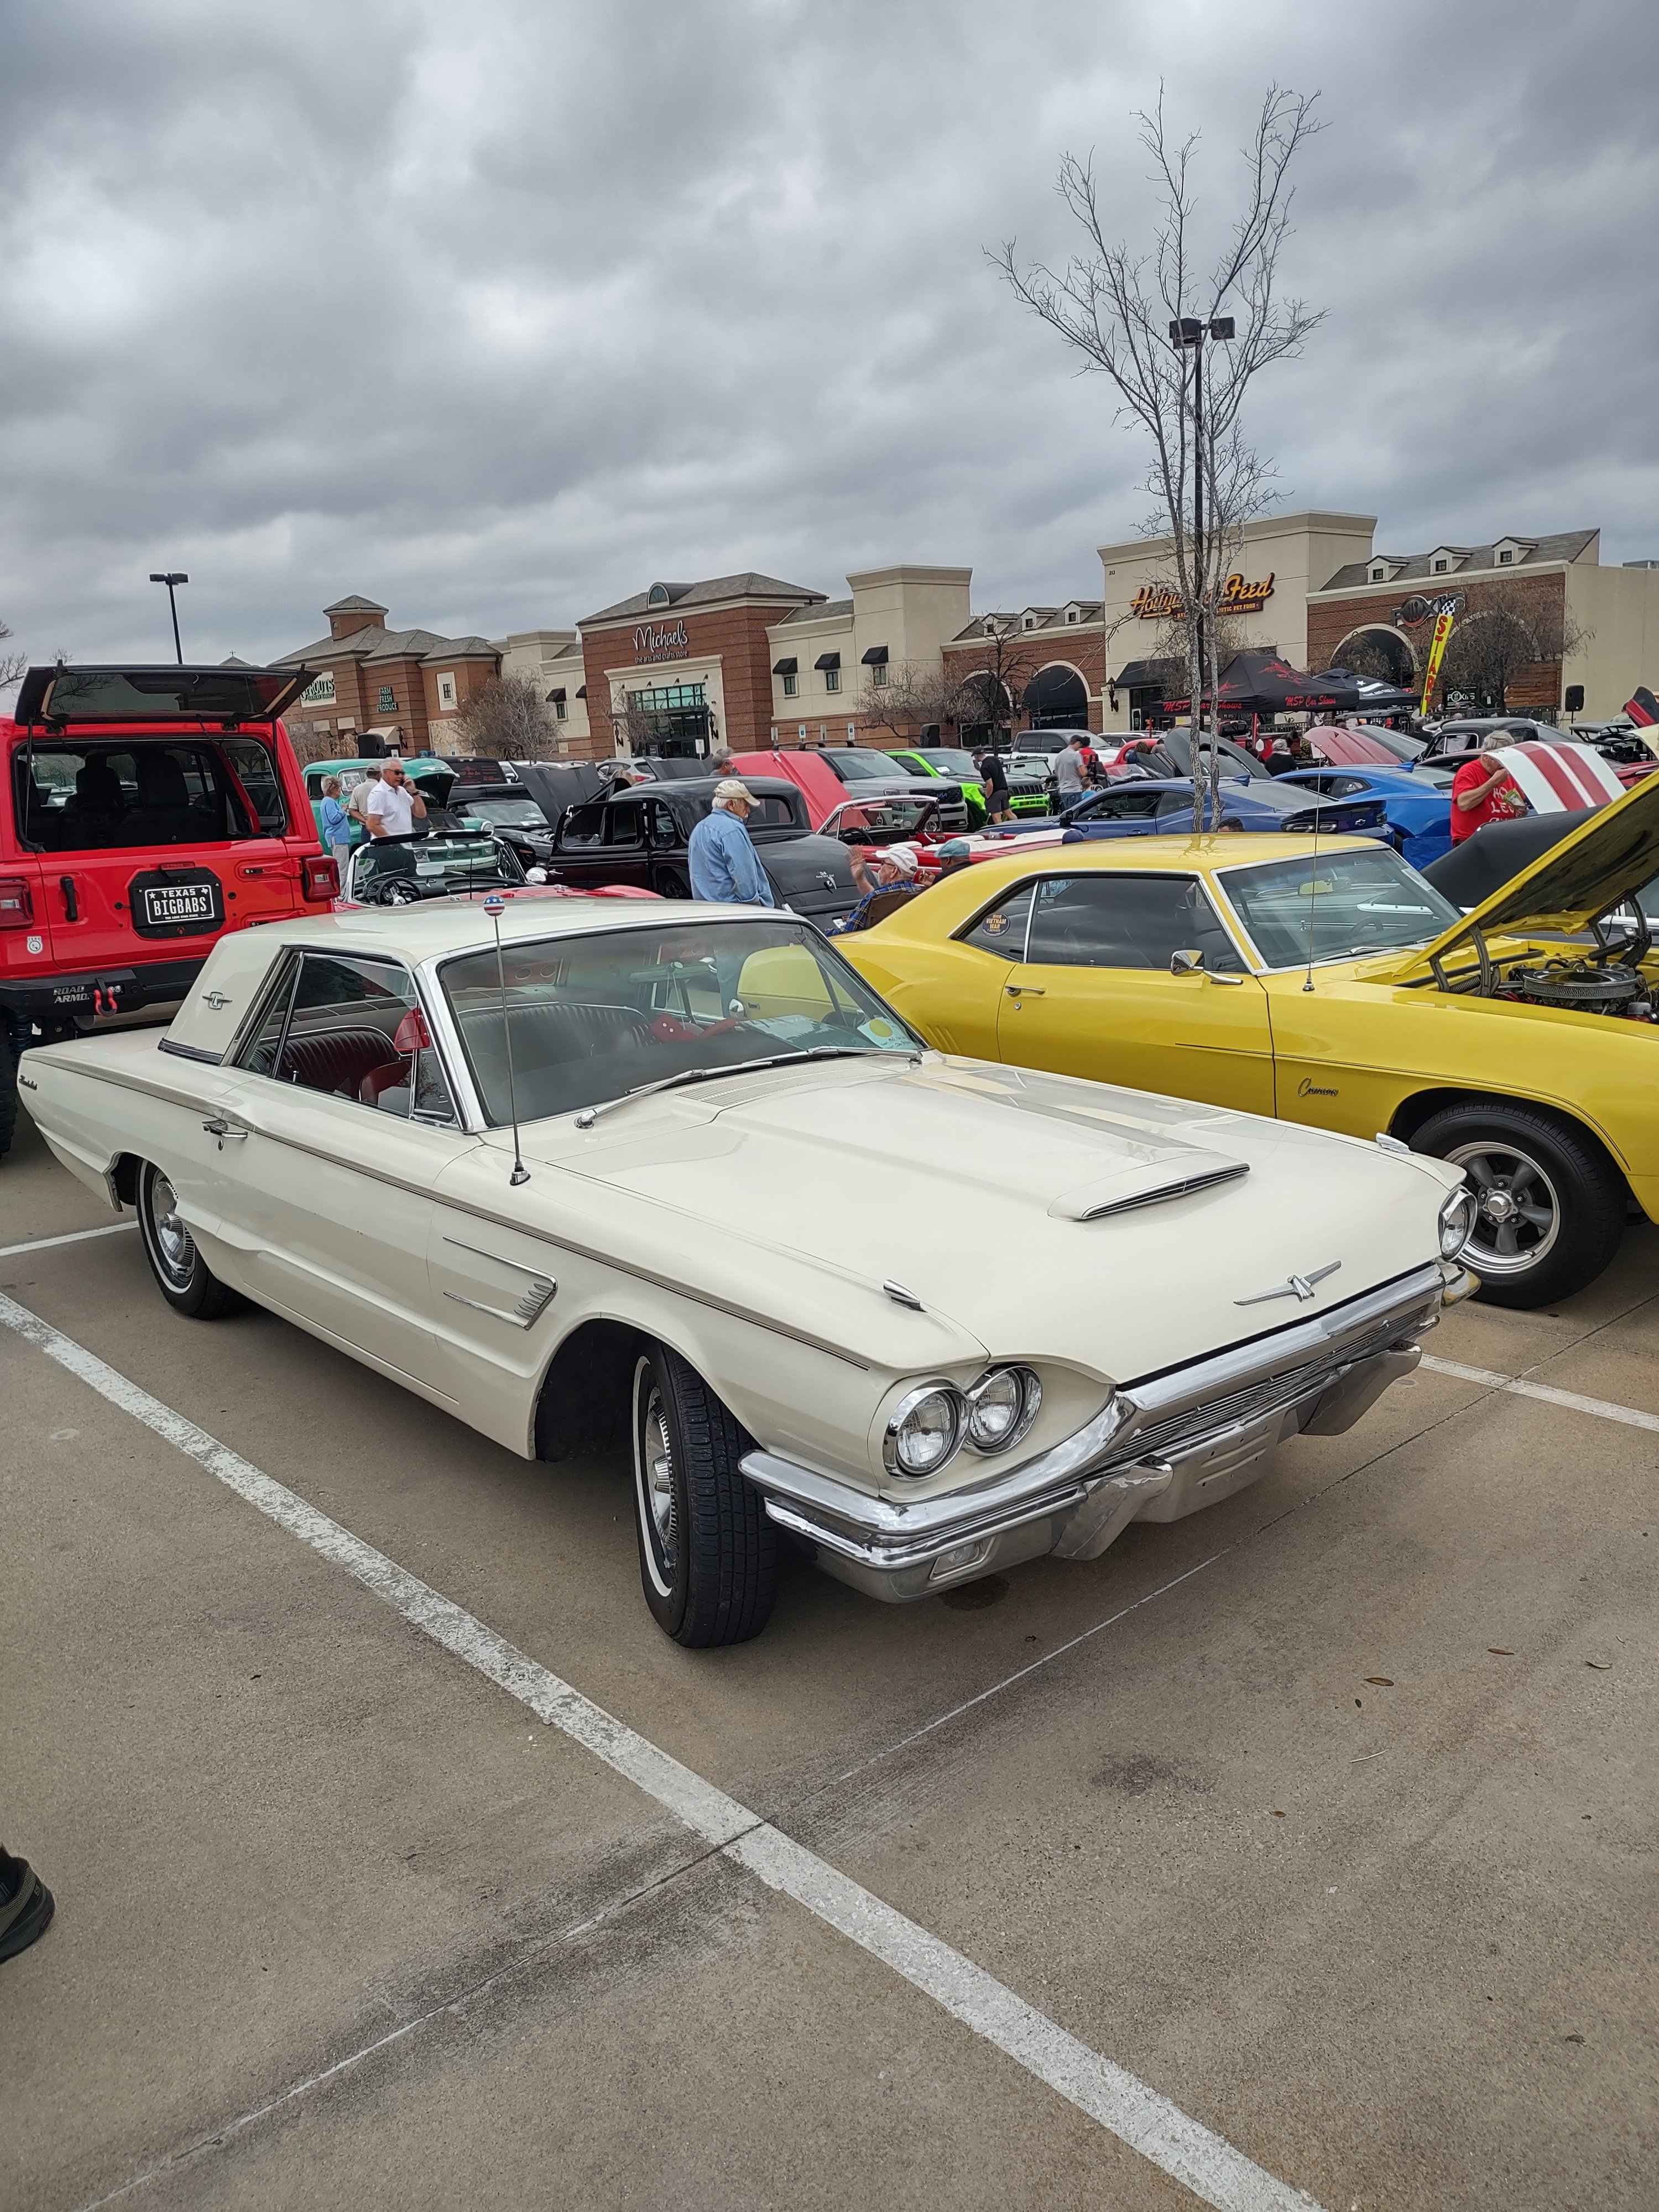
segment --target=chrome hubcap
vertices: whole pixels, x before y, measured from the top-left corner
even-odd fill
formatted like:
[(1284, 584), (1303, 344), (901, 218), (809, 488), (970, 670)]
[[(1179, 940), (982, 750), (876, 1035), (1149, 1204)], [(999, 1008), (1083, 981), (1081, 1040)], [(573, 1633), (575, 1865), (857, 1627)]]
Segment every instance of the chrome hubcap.
[(192, 1238), (178, 1212), (176, 1194), (166, 1176), (156, 1174), (151, 1186), (151, 1212), (157, 1255), (162, 1267), (173, 1283), (182, 1285), (188, 1282), (196, 1255)]
[(1536, 1267), (1552, 1249), (1562, 1231), (1562, 1210), (1559, 1193), (1543, 1164), (1521, 1151), (1487, 1141), (1455, 1149), (1446, 1157), (1464, 1168), (1479, 1209), (1475, 1227), (1462, 1256), (1477, 1275), (1516, 1275)]
[(655, 1547), (665, 1572), (672, 1576), (676, 1563), (678, 1531), (672, 1449), (664, 1407), (659, 1395), (653, 1389), (647, 1403), (641, 1441), (644, 1481), (642, 1486)]

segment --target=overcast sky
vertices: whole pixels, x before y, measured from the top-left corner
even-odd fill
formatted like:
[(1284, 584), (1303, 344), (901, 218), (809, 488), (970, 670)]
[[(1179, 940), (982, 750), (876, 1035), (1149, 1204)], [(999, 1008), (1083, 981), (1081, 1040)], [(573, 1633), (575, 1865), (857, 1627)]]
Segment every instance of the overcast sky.
[(158, 568), (181, 568), (187, 655), (260, 657), (310, 641), (327, 600), (356, 590), (388, 603), (394, 622), (453, 632), (562, 626), (644, 585), (755, 568), (836, 593), (848, 569), (897, 559), (972, 564), (976, 608), (1097, 592), (1097, 545), (1142, 526), (1146, 456), (1106, 396), (996, 283), (981, 250), (1006, 236), (1050, 258), (1071, 243), (1052, 182), (1063, 154), (1094, 150), (1126, 236), (1147, 235), (1151, 198), (1132, 116), (1164, 82), (1173, 119), (1203, 131), (1202, 204), (1218, 222), (1231, 206), (1242, 141), (1268, 79), (1319, 93), (1329, 127), (1301, 161), (1288, 285), (1328, 313), (1303, 357), (1257, 383), (1247, 428), (1278, 465), (1283, 503), (1377, 513), (1385, 550), (1600, 525), (1604, 561), (1659, 556), (1659, 8), (1653, 0), (1395, 0), (1384, 9), (1272, 0), (65, 0), (9, 10), (0, 114), (1, 612), (31, 656), (169, 658)]

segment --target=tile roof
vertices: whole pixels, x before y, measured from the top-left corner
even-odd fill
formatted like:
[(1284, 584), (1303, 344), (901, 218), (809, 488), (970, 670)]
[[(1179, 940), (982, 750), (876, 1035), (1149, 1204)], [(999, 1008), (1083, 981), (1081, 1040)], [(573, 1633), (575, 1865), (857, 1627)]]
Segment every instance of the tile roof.
[[(1418, 580), (1438, 583), (1430, 568), (1430, 551), (1405, 556), (1393, 556), (1374, 554), (1370, 560), (1349, 563), (1338, 569), (1321, 589), (1334, 592), (1369, 585), (1369, 568), (1375, 562), (1387, 561), (1395, 571), (1385, 581), (1389, 586)], [(1511, 566), (1516, 570), (1550, 562), (1570, 562), (1578, 557), (1599, 534), (1596, 530), (1582, 530), (1531, 539), (1515, 535), (1513, 542), (1527, 549)], [(1510, 540), (1506, 535), (1476, 547), (1453, 546), (1444, 540), (1436, 550), (1468, 553), (1463, 567), (1447, 576), (1496, 570), (1495, 548)]]
[(495, 647), (477, 635), (453, 639), (419, 628), (389, 632), (378, 625), (367, 625), (342, 638), (326, 637), (299, 650), (277, 658), (271, 665), (281, 667), (350, 659), (370, 664), (408, 658), (425, 659), (497, 656)]
[(784, 623), (812, 622), (823, 619), (851, 617), (854, 609), (853, 599), (832, 601), (823, 600), (793, 610), (783, 618)]
[[(804, 601), (822, 601), (823, 593), (756, 572), (744, 573), (686, 584), (665, 584), (669, 608), (677, 609), (739, 599), (784, 599)], [(660, 601), (653, 608), (648, 590), (580, 620), (582, 626), (663, 611)]]
[(350, 594), (325, 607), (324, 612), (329, 615), (349, 611), (354, 612), (362, 611), (384, 614), (388, 611), (386, 607), (360, 594)]

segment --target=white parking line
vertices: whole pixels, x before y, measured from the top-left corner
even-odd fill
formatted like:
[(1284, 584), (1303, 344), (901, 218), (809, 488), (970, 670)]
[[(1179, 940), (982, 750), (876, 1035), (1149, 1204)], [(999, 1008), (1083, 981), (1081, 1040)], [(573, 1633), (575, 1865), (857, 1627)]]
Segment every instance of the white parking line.
[(135, 1230), (138, 1225), (135, 1219), (88, 1230), (40, 1237), (0, 1247), (0, 1259)]
[(0, 1322), (185, 1455), (313, 1550), (347, 1571), (407, 1620), (612, 1768), (721, 1852), (859, 1946), (1218, 2212), (1321, 2212), (1316, 2200), (1273, 2176), (1126, 2069), (1097, 2053), (945, 1942), (921, 1927), (611, 1715), (401, 1567), (16, 1302), (0, 1294)]
[(1518, 1395), (1571, 1411), (1659, 1433), (1659, 1415), (1550, 1386), (1425, 1355), (1419, 1364), (1425, 1370), (1497, 1391)]

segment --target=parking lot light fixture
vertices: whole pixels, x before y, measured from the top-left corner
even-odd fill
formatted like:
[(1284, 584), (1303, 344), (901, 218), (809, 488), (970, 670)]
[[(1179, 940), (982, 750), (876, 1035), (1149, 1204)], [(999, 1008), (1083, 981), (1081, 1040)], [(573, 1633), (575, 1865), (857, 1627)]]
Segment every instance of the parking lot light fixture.
[(150, 572), (149, 580), (162, 584), (167, 588), (177, 663), (182, 666), (183, 659), (176, 601), (176, 587), (190, 581), (188, 575), (182, 572)]

